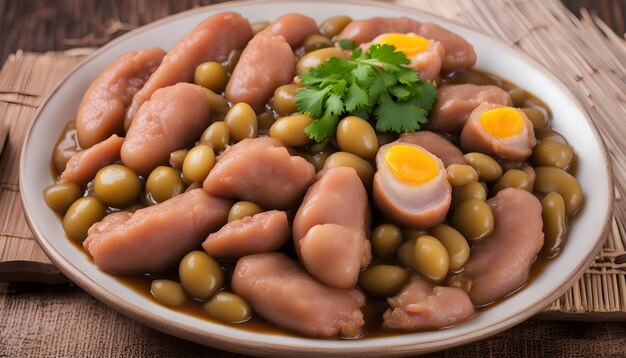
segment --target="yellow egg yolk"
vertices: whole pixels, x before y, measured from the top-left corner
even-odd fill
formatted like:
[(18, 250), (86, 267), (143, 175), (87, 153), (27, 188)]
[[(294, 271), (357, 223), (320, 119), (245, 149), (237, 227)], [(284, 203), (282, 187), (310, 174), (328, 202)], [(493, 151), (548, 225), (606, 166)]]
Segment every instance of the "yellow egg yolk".
[(437, 175), (439, 169), (437, 163), (430, 155), (419, 149), (408, 145), (399, 144), (391, 147), (384, 153), (384, 160), (391, 172), (400, 180), (413, 184), (421, 184), (429, 181)]
[(520, 132), (523, 128), (524, 120), (520, 112), (510, 107), (500, 107), (483, 112), (480, 116), (480, 123), (484, 130), (493, 136), (501, 138), (507, 138)]
[(404, 53), (410, 58), (425, 50), (429, 47), (429, 40), (423, 37), (416, 35), (408, 35), (397, 33), (391, 33), (382, 36), (376, 43), (394, 45), (397, 51), (400, 51)]

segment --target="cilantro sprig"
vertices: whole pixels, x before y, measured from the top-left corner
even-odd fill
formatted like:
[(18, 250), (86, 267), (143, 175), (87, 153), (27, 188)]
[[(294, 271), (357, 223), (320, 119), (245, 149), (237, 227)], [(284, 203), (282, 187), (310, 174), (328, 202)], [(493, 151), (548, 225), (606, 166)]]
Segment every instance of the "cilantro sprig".
[(404, 53), (397, 51), (393, 45), (383, 44), (373, 44), (366, 53), (357, 47), (353, 50), (351, 59), (333, 57), (299, 77), (300, 81), (307, 86), (297, 91), (296, 102), (299, 112), (308, 114), (317, 119), (305, 129), (305, 133), (316, 142), (320, 142), (334, 135), (339, 119), (344, 115), (352, 113), (368, 119), (373, 117), (376, 122), (376, 130), (380, 132), (408, 132), (417, 130), (427, 121), (426, 117), (437, 97), (437, 91), (432, 84), (422, 81), (414, 70), (406, 67), (410, 62)]

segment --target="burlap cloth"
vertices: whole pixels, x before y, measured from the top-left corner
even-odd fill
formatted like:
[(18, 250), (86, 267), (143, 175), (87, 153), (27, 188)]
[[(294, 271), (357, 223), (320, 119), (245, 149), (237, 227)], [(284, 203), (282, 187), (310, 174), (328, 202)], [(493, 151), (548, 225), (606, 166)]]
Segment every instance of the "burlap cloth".
[[(542, 2), (503, 0), (445, 0), (434, 2), (423, 0), (405, 0), (397, 2), (434, 12), (500, 37), (530, 54), (559, 76), (581, 100), (599, 128), (611, 152), (616, 176), (616, 209), (612, 232), (602, 252), (581, 280), (564, 296), (546, 309), (542, 316), (551, 318), (589, 320), (624, 320), (626, 316), (626, 259), (624, 248), (626, 209), (620, 197), (626, 188), (625, 147), (619, 134), (626, 133), (626, 44), (596, 19), (585, 14), (581, 23), (556, 0)], [(96, 300), (72, 284), (0, 283), (0, 356), (14, 357), (31, 356), (221, 356), (237, 356), (163, 334), (126, 318)], [(7, 275), (7, 271), (20, 272), (36, 272), (45, 281), (56, 281), (60, 277), (36, 246), (24, 222), (19, 204), (17, 165), (24, 132), (42, 98), (57, 82), (59, 78), (91, 50), (40, 54), (22, 53), (9, 57), (0, 74), (0, 140), (3, 126), (10, 128), (8, 140), (0, 159), (0, 278), (15, 280), (25, 277)], [(594, 356), (626, 357), (626, 324), (605, 322), (587, 323), (530, 320), (520, 325), (486, 340), (433, 355), (438, 356), (564, 356), (571, 357)], [(101, 34), (67, 40), (68, 46), (101, 44), (133, 26), (119, 20), (119, 8), (108, 9), (114, 21), (105, 27)], [(158, 6), (139, 6), (130, 22), (143, 23), (189, 7), (158, 2)]]

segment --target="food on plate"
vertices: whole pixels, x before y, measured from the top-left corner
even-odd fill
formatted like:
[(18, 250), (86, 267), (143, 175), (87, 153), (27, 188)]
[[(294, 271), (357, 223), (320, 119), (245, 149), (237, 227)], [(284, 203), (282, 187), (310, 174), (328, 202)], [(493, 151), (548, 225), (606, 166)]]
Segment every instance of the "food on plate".
[(507, 106), (511, 105), (511, 99), (509, 94), (501, 88), (493, 85), (457, 84), (459, 85), (450, 84), (452, 85), (442, 85), (438, 90), (438, 97), (429, 116), (429, 120), (425, 127), (430, 130), (443, 133), (456, 133), (461, 131), (470, 115), (480, 104), (484, 102), (503, 105)]
[(82, 148), (88, 148), (104, 140), (114, 134), (120, 135), (124, 133), (124, 120), (127, 108), (136, 93), (140, 90), (151, 75), (160, 64), (165, 54), (163, 50), (158, 48), (136, 51), (132, 51), (120, 57), (106, 68), (91, 84), (85, 93), (76, 113), (76, 130), (78, 142)]
[(401, 134), (398, 140), (399, 142), (413, 144), (417, 145), (427, 150), (441, 160), (446, 168), (452, 164), (466, 164), (462, 151), (448, 140), (439, 134), (423, 130), (421, 131), (405, 133)]
[(83, 245), (100, 268), (115, 273), (122, 274), (152, 272), (158, 272), (171, 267), (187, 253), (196, 248), (209, 233), (216, 230), (226, 223), (227, 217), (231, 202), (225, 199), (217, 198), (199, 188), (176, 196), (162, 203), (138, 210), (133, 213), (123, 211), (110, 214), (102, 221), (92, 226)]
[(120, 152), (124, 142), (124, 138), (121, 138), (114, 134), (107, 139), (102, 141), (87, 149), (80, 151), (70, 158), (59, 178), (59, 183), (74, 183), (80, 186), (83, 186), (93, 179), (94, 179), (99, 170), (107, 165), (114, 163), (120, 159)]
[(140, 90), (134, 96), (130, 105), (127, 110), (124, 126), (127, 131), (144, 102), (148, 101), (159, 88), (168, 87), (180, 82), (188, 82), (192, 80), (197, 66), (209, 61), (220, 62), (226, 61), (233, 51), (242, 50), (252, 37), (252, 30), (248, 21), (239, 14), (234, 12), (224, 12), (210, 17), (198, 25), (183, 38), (176, 43), (167, 53), (159, 66)]
[(383, 315), (384, 327), (388, 329), (411, 332), (438, 329), (457, 325), (471, 318), (475, 313), (475, 309), (466, 292), (457, 288), (441, 286), (437, 286), (425, 280), (418, 278), (413, 278), (402, 290), (399, 294), (388, 299), (390, 308)]
[(269, 321), (287, 329), (309, 336), (358, 338), (362, 333), (364, 322), (363, 314), (360, 309), (365, 303), (365, 296), (358, 290), (341, 290), (323, 285), (310, 276), (293, 260), (281, 253), (266, 253), (246, 256), (238, 260), (232, 279), (233, 290), (247, 301), (253, 310)]
[(279, 17), (264, 30), (266, 32), (270, 32), (277, 36), (282, 36), (291, 47), (296, 48), (304, 41), (307, 36), (319, 33), (317, 25), (314, 19), (297, 13), (289, 13)]
[(444, 220), (451, 202), (451, 187), (447, 179), (447, 174), (441, 160), (420, 146), (406, 143), (390, 143), (380, 148), (376, 158), (376, 165), (377, 169), (373, 183), (373, 198), (379, 209), (389, 219), (406, 227), (418, 229), (423, 229), (437, 225)]
[[(467, 290), (474, 305), (483, 306), (494, 302), (516, 291), (527, 282), (531, 266), (543, 246), (544, 240), (541, 203), (536, 197), (526, 191), (513, 188), (508, 188), (501, 191), (494, 197), (486, 201), (493, 212), (494, 229), (486, 238), (475, 244), (469, 258), (462, 272), (451, 277), (452, 285), (459, 287), (463, 287)], [(514, 211), (516, 215), (509, 215)]]
[(387, 44), (395, 46), (397, 50), (405, 53), (410, 62), (408, 66), (414, 69), (418, 74), (419, 78), (425, 81), (433, 81), (438, 78), (441, 71), (442, 63), (445, 53), (443, 46), (437, 41), (427, 39), (413, 33), (404, 34), (398, 33), (385, 33), (374, 38), (371, 42), (360, 45), (365, 51), (373, 44)]
[(471, 113), (461, 132), (460, 139), (461, 146), (464, 150), (484, 153), (500, 159), (506, 162), (522, 162), (528, 159), (532, 153), (536, 141), (532, 124), (521, 110), (511, 107), (494, 104), (483, 103)]
[(286, 213), (281, 211), (272, 210), (245, 217), (240, 219), (231, 221), (219, 230), (210, 234), (202, 244), (202, 248), (211, 256), (217, 258), (228, 258), (235, 259), (248, 255), (274, 251), (284, 244), (290, 237), (291, 232)]
[(180, 262), (179, 269), (179, 275), (181, 284), (184, 289), (192, 298), (200, 300), (206, 300), (212, 297), (218, 291), (222, 288), (224, 277), (220, 264), (212, 257), (201, 251), (193, 251), (185, 255)]
[(202, 185), (206, 191), (218, 196), (249, 201), (268, 209), (283, 209), (292, 207), (303, 197), (309, 185), (313, 182), (315, 174), (313, 166), (301, 157), (291, 155), (286, 147), (278, 140), (267, 137), (262, 138), (246, 139), (226, 149)]
[(264, 108), (265, 103), (269, 100), (277, 87), (290, 83), (295, 74), (296, 58), (291, 48), (283, 36), (275, 35), (269, 31), (263, 31), (258, 34), (246, 45), (226, 87), (225, 98), (233, 103), (243, 102), (248, 104), (258, 113)]
[(128, 130), (121, 148), (121, 157), (123, 164), (140, 174), (146, 175), (159, 165), (167, 163), (171, 152), (192, 144), (197, 132), (201, 132), (208, 125), (210, 108), (206, 92), (202, 87), (187, 83), (179, 83), (172, 86), (161, 88), (155, 91), (150, 100), (145, 102), (137, 113), (132, 124)]
[(390, 297), (398, 293), (402, 288), (410, 279), (411, 273), (405, 268), (393, 265), (374, 265), (363, 271), (359, 277), (359, 286), (369, 295), (373, 297), (382, 298)]
[(322, 282), (337, 288), (353, 288), (358, 280), (359, 270), (367, 266), (371, 259), (370, 243), (367, 239), (371, 217), (367, 193), (354, 169), (346, 167), (338, 167), (319, 172), (317, 181), (308, 190), (295, 216), (293, 224), (293, 235), (295, 248), (305, 268), (316, 278)]
[(464, 324), (482, 308), (494, 304), (523, 287), (548, 260), (558, 256), (567, 241), (568, 222), (583, 206), (583, 189), (576, 179), (576, 150), (552, 127), (550, 110), (529, 92), (495, 76), (472, 69), (477, 57), (471, 44), (440, 26), (404, 18), (353, 19), (339, 15), (320, 22), (293, 12), (271, 22), (250, 23), (237, 13), (221, 13), (205, 19), (166, 53), (159, 49), (129, 51), (102, 71), (85, 93), (75, 121), (68, 123), (51, 153), (55, 182), (42, 193), (46, 204), (60, 216), (68, 240), (81, 244), (96, 265), (171, 309), (251, 330), (283, 330), (309, 337), (352, 339), (442, 329)]
[(252, 107), (248, 104), (244, 102), (241, 102), (234, 105), (225, 115), (224, 122), (228, 128), (229, 138), (234, 142), (238, 142), (248, 138), (256, 138), (258, 135), (258, 119)]
[(399, 18), (385, 18), (377, 17), (372, 19), (354, 21), (347, 25), (339, 35), (339, 39), (348, 39), (353, 40), (360, 44), (371, 41), (376, 37), (382, 34), (391, 33), (400, 33), (402, 34), (413, 33), (430, 40), (435, 40), (443, 45), (445, 56), (442, 63), (442, 70), (445, 72), (450, 72), (462, 70), (473, 66), (476, 60), (476, 55), (474, 51), (473, 46), (461, 37), (433, 23), (421, 23), (405, 17)]

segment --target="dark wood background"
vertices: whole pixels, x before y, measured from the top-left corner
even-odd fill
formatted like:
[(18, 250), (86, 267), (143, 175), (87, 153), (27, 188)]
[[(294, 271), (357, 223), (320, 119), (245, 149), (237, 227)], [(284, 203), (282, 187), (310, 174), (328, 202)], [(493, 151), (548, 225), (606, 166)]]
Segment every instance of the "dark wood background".
[[(41, 52), (56, 50), (63, 50), (76, 47), (98, 47), (129, 30), (168, 15), (194, 7), (223, 2), (225, 0), (160, 0), (156, 1), (144, 0), (137, 1), (121, 0), (84, 1), (78, 0), (0, 0), (0, 63), (4, 62), (7, 56), (20, 48), (26, 51)], [(598, 15), (620, 35), (625, 33), (626, 0), (564, 0), (565, 4), (577, 15), (582, 7)]]

